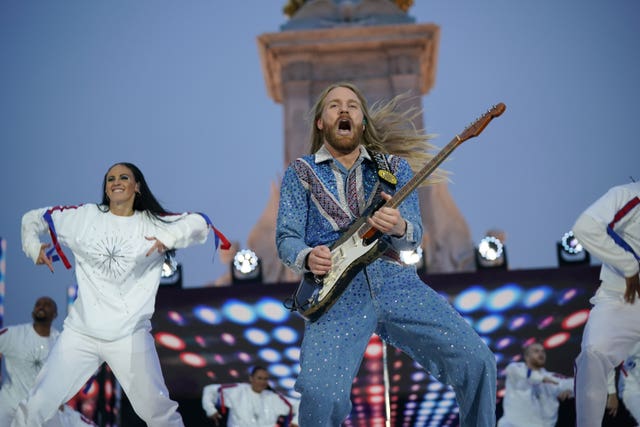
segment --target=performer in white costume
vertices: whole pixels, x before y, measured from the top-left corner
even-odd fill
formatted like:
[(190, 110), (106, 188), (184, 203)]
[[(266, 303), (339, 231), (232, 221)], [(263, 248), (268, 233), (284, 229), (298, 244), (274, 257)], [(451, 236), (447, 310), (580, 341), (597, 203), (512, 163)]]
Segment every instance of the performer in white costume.
[(544, 368), (546, 360), (546, 353), (543, 346), (539, 343), (532, 343), (523, 350), (524, 362), (512, 362), (506, 368), (506, 387), (503, 402), (504, 415), (498, 422), (498, 427), (555, 427), (558, 416), (559, 402), (573, 396), (573, 389), (574, 383), (572, 378), (567, 378), (555, 373), (548, 371)]
[(273, 427), (282, 415), (287, 419), (291, 427), (297, 427), (299, 400), (282, 396), (269, 388), (269, 375), (265, 368), (257, 366), (252, 371), (249, 377), (249, 383), (228, 384), (224, 385), (214, 384), (208, 385), (203, 389), (202, 406), (208, 417), (212, 419), (216, 425), (219, 425), (222, 415), (216, 407), (217, 403), (221, 407), (221, 411), (228, 411), (227, 427)]
[(640, 304), (637, 300), (640, 296), (639, 257), (640, 251), (640, 181), (614, 187), (608, 191), (581, 214), (572, 229), (579, 242), (593, 255), (602, 261), (600, 276), (601, 284), (591, 302), (593, 306), (583, 333), (580, 353), (576, 359), (576, 418), (578, 427), (600, 427), (607, 400), (607, 379), (610, 372), (627, 358), (635, 344), (640, 341)]
[[(0, 353), (5, 364), (6, 376), (0, 390), (0, 426), (10, 426), (19, 403), (26, 398), (59, 334), (58, 330), (52, 327), (52, 322), (57, 316), (57, 307), (55, 301), (48, 297), (41, 297), (36, 300), (32, 313), (33, 322), (8, 327), (0, 330)], [(53, 427), (90, 426), (94, 424), (67, 405), (62, 405), (51, 420), (44, 425), (47, 427)]]
[(39, 209), (25, 213), (22, 222), (23, 250), (35, 263), (45, 265), (52, 271), (54, 258), (47, 248), (51, 245), (41, 243), (39, 235), (49, 232), (57, 256), (70, 268), (71, 267), (60, 245), (68, 247), (75, 256), (78, 296), (65, 320), (63, 330), (26, 402), (20, 404), (12, 427), (39, 427), (54, 414), (60, 404), (73, 396), (103, 362), (108, 364), (127, 395), (136, 413), (151, 427), (184, 426), (176, 403), (171, 400), (163, 378), (159, 361), (150, 328), (165, 252), (205, 242), (210, 226), (226, 248), (228, 243), (204, 214), (169, 214), (158, 202), (149, 189), (141, 171), (132, 163), (118, 163), (110, 168), (103, 178), (102, 203)]

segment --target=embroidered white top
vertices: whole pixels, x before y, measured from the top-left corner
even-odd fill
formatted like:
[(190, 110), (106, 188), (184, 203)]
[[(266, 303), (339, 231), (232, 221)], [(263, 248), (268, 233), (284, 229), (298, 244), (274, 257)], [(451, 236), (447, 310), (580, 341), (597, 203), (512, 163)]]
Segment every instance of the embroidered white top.
[(160, 280), (163, 255), (156, 252), (145, 256), (154, 243), (145, 237), (154, 237), (170, 249), (181, 248), (206, 241), (209, 229), (206, 221), (200, 214), (185, 214), (165, 216), (162, 222), (146, 212), (137, 211), (131, 216), (119, 216), (103, 211), (95, 204), (38, 209), (27, 212), (22, 219), (22, 242), (24, 252), (35, 262), (39, 254), (41, 244), (39, 236), (49, 230), (49, 225), (43, 215), (49, 211), (59, 243), (69, 248), (75, 257), (75, 272), (78, 288), (78, 296), (64, 322), (64, 326), (86, 335), (105, 340), (115, 340), (129, 335), (140, 328), (151, 329), (150, 320), (154, 312), (155, 298)]

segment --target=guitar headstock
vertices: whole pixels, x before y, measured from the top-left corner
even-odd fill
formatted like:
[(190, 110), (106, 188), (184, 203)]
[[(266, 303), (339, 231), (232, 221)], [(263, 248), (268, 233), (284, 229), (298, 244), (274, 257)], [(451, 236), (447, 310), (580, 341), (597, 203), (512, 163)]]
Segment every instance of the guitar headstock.
[(468, 139), (478, 136), (486, 127), (492, 119), (501, 115), (506, 109), (506, 105), (503, 103), (498, 103), (492, 107), (480, 117), (471, 124), (465, 128), (463, 132), (458, 136), (460, 142), (466, 141)]

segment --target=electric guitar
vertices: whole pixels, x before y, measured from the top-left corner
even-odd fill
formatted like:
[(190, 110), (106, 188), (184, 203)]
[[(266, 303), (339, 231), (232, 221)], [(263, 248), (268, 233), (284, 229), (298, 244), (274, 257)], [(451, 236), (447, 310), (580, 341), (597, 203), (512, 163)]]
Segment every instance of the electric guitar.
[(404, 199), (413, 191), (463, 142), (480, 134), (493, 118), (500, 116), (506, 109), (504, 102), (495, 105), (456, 136), (435, 156), (400, 189), (387, 201), (382, 200), (377, 204), (371, 205), (362, 216), (353, 223), (330, 248), (332, 264), (331, 270), (323, 276), (317, 276), (310, 272), (305, 274), (292, 297), (285, 301), (285, 306), (292, 311), (296, 311), (304, 318), (311, 321), (317, 320), (337, 301), (356, 274), (369, 264), (381, 256), (389, 246), (381, 238), (383, 234), (367, 223), (367, 219), (378, 209), (382, 207), (397, 208)]

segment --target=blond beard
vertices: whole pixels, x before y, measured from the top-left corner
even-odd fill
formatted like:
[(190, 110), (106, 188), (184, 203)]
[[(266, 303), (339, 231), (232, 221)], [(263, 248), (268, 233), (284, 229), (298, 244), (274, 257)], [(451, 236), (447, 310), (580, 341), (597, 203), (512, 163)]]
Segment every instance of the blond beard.
[(337, 135), (334, 127), (327, 126), (326, 122), (324, 128), (329, 130), (324, 132), (324, 139), (330, 147), (342, 154), (347, 154), (351, 153), (358, 148), (361, 143), (363, 143), (363, 131), (361, 127), (357, 129), (352, 137), (345, 137)]

